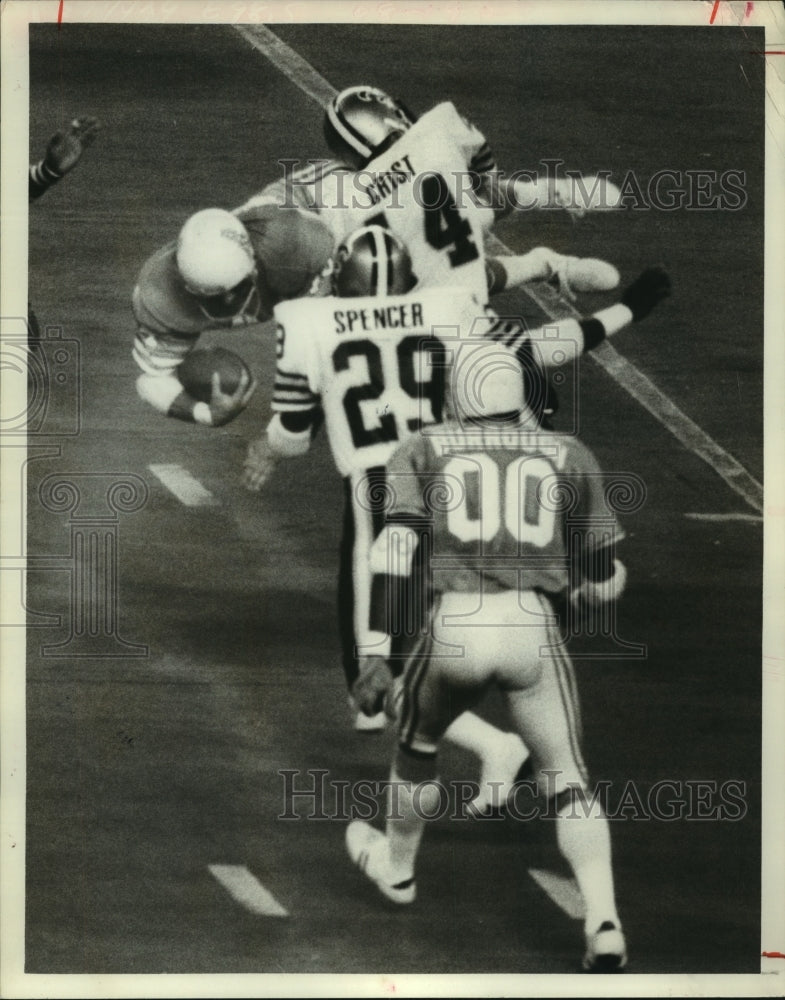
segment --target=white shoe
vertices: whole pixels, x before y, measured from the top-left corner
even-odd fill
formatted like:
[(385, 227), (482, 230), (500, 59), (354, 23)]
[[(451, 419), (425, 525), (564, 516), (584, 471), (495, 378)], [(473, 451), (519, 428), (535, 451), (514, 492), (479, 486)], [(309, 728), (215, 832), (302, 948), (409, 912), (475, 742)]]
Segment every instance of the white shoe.
[(398, 904), (410, 904), (416, 899), (416, 883), (413, 877), (394, 884), (390, 882), (387, 876), (387, 840), (384, 834), (362, 821), (352, 821), (348, 826), (346, 832), (346, 847), (351, 859), (370, 880), (374, 882), (382, 894), (388, 899)]
[(367, 733), (376, 733), (381, 732), (387, 727), (388, 719), (384, 711), (369, 716), (359, 710), (353, 698), (349, 695), (348, 702), (354, 718), (353, 727), (356, 732)]
[(384, 711), (378, 713), (372, 716), (367, 715), (360, 711), (357, 711), (355, 716), (354, 725), (355, 732), (370, 733), (377, 733), (385, 730), (387, 723), (387, 717)]
[(520, 780), (529, 775), (523, 774), (524, 766), (530, 759), (529, 752), (518, 735), (513, 733), (505, 733), (498, 752), (482, 761), (478, 795), (468, 805), (468, 814), (478, 817), (486, 817), (500, 813), (506, 809), (507, 799), (516, 780)]
[(613, 921), (605, 920), (594, 933), (586, 935), (586, 952), (583, 959), (583, 968), (588, 971), (609, 973), (618, 972), (627, 964), (626, 944), (624, 935), (619, 927)]

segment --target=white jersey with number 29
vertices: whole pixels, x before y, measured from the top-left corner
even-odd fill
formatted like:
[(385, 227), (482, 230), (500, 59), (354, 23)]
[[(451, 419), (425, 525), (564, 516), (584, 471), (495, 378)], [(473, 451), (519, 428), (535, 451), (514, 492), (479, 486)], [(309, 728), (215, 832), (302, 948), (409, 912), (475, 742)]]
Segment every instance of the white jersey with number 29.
[(394, 232), (408, 248), (419, 287), (458, 286), (472, 290), (483, 304), (488, 298), (483, 237), (494, 221), (492, 208), (479, 204), (471, 189), (470, 165), (485, 144), (483, 135), (460, 115), (452, 103), (445, 101), (427, 112), (390, 148), (370, 162), (366, 168), (353, 174), (334, 173), (324, 177), (319, 191), (320, 213), (339, 241), (361, 225), (380, 223)]
[(321, 406), (335, 463), (343, 477), (386, 464), (397, 445), (426, 425), (441, 422), (446, 380), (445, 369), (456, 341), (495, 323), (470, 290), (455, 288), (433, 288), (398, 296), (347, 298), (310, 298), (283, 302), (274, 307), (278, 328), (278, 358), (273, 410), (279, 412), (305, 411)]

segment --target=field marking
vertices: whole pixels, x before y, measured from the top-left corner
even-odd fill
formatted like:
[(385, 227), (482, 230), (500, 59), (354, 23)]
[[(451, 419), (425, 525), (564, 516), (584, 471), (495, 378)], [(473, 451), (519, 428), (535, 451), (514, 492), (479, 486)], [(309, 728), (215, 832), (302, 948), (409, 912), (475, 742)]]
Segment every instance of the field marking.
[(218, 501), (211, 492), (207, 489), (183, 467), (178, 464), (152, 464), (148, 467), (164, 486), (168, 489), (185, 505), (190, 507), (218, 505)]
[(547, 870), (529, 869), (528, 874), (563, 912), (573, 920), (582, 920), (585, 915), (585, 909), (581, 895), (576, 882), (572, 879)]
[(258, 915), (276, 917), (288, 917), (289, 913), (244, 865), (209, 864), (207, 869), (227, 891), (232, 898), (247, 910)]
[[(763, 487), (747, 470), (666, 396), (653, 382), (623, 357), (607, 340), (589, 353), (590, 357), (635, 400), (666, 428), (683, 446), (707, 463), (724, 481), (754, 509), (763, 513)], [(302, 91), (323, 106), (337, 93), (336, 89), (301, 56), (264, 25), (232, 25), (254, 48), (262, 54)], [(565, 314), (580, 318), (580, 313), (545, 286), (528, 285), (522, 291), (530, 297), (551, 320), (555, 321)], [(513, 251), (492, 234), (486, 242), (489, 249), (500, 255), (511, 255)]]
[(304, 93), (322, 106), (326, 105), (338, 91), (301, 56), (264, 25), (242, 25), (236, 24), (231, 26), (254, 48), (261, 53), (294, 84)]
[(684, 516), (689, 519), (698, 521), (715, 522), (726, 522), (739, 521), (753, 523), (762, 523), (764, 518), (760, 515), (756, 515), (743, 513), (686, 513)]
[[(733, 491), (740, 495), (752, 508), (763, 513), (763, 487), (742, 465), (688, 416), (639, 369), (616, 350), (609, 341), (605, 340), (588, 354), (610, 377), (657, 420), (687, 449), (711, 466)], [(567, 314), (577, 319), (581, 318), (581, 313), (546, 286), (527, 285), (525, 291), (548, 317), (555, 321)], [(508, 247), (492, 235), (486, 243), (494, 252), (502, 256), (511, 254)]]

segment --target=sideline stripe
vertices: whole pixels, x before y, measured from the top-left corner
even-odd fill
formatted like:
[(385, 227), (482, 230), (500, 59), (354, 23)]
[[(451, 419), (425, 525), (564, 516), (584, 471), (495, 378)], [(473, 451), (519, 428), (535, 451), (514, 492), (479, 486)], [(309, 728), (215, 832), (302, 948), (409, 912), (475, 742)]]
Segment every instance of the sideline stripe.
[(547, 870), (529, 869), (528, 873), (531, 877), (550, 898), (558, 906), (573, 920), (582, 920), (586, 914), (581, 894), (575, 881)]
[(214, 506), (218, 504), (217, 499), (196, 479), (184, 468), (178, 464), (152, 464), (147, 467), (184, 505), (192, 507), (199, 506)]
[[(754, 509), (763, 513), (763, 488), (738, 461), (726, 451), (676, 405), (646, 376), (633, 364), (623, 356), (606, 339), (587, 355), (669, 431), (685, 448), (698, 456), (714, 469), (721, 478)], [(549, 318), (554, 321), (566, 315), (580, 320), (581, 313), (546, 286), (529, 284), (525, 291)], [(492, 235), (487, 242), (487, 247), (500, 256), (511, 255), (509, 248)]]
[(227, 891), (232, 898), (247, 910), (258, 915), (277, 917), (288, 917), (289, 913), (244, 865), (232, 865), (210, 864), (207, 869)]
[(726, 522), (739, 521), (751, 523), (762, 523), (764, 518), (760, 515), (756, 515), (743, 513), (686, 513), (684, 516), (689, 519), (698, 521), (715, 522)]
[[(763, 513), (763, 488), (737, 460), (720, 446), (629, 361), (620, 354), (609, 342), (605, 341), (589, 353), (590, 357), (615, 381), (669, 431), (686, 448), (706, 462), (722, 479), (754, 509)], [(232, 25), (253, 47), (267, 58), (292, 82), (315, 101), (324, 106), (338, 91), (302, 57), (264, 25)], [(552, 321), (565, 314), (580, 318), (581, 314), (544, 285), (530, 285), (524, 290)], [(486, 242), (488, 249), (501, 256), (512, 255), (512, 251), (495, 236), (490, 235)]]
[(264, 25), (244, 25), (236, 24), (231, 26), (255, 49), (261, 53), (292, 82), (303, 92), (321, 105), (326, 105), (338, 91), (301, 56)]

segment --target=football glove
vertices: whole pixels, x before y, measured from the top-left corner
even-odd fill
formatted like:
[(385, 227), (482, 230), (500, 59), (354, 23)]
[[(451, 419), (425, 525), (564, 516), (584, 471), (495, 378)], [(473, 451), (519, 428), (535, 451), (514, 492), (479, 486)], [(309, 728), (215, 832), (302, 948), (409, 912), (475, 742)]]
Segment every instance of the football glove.
[(75, 118), (66, 129), (55, 134), (51, 139), (48, 145), (44, 162), (49, 169), (60, 176), (70, 171), (78, 162), (81, 157), (83, 150), (93, 142), (101, 126), (98, 120), (90, 115), (80, 118)]
[(360, 656), (359, 665), (359, 674), (352, 687), (352, 695), (357, 706), (365, 715), (373, 716), (384, 708), (387, 695), (393, 684), (393, 677), (386, 659), (379, 655)]
[(624, 292), (621, 297), (621, 302), (631, 310), (635, 323), (647, 316), (658, 303), (669, 295), (671, 291), (671, 284), (669, 276), (663, 267), (657, 266), (646, 269)]

